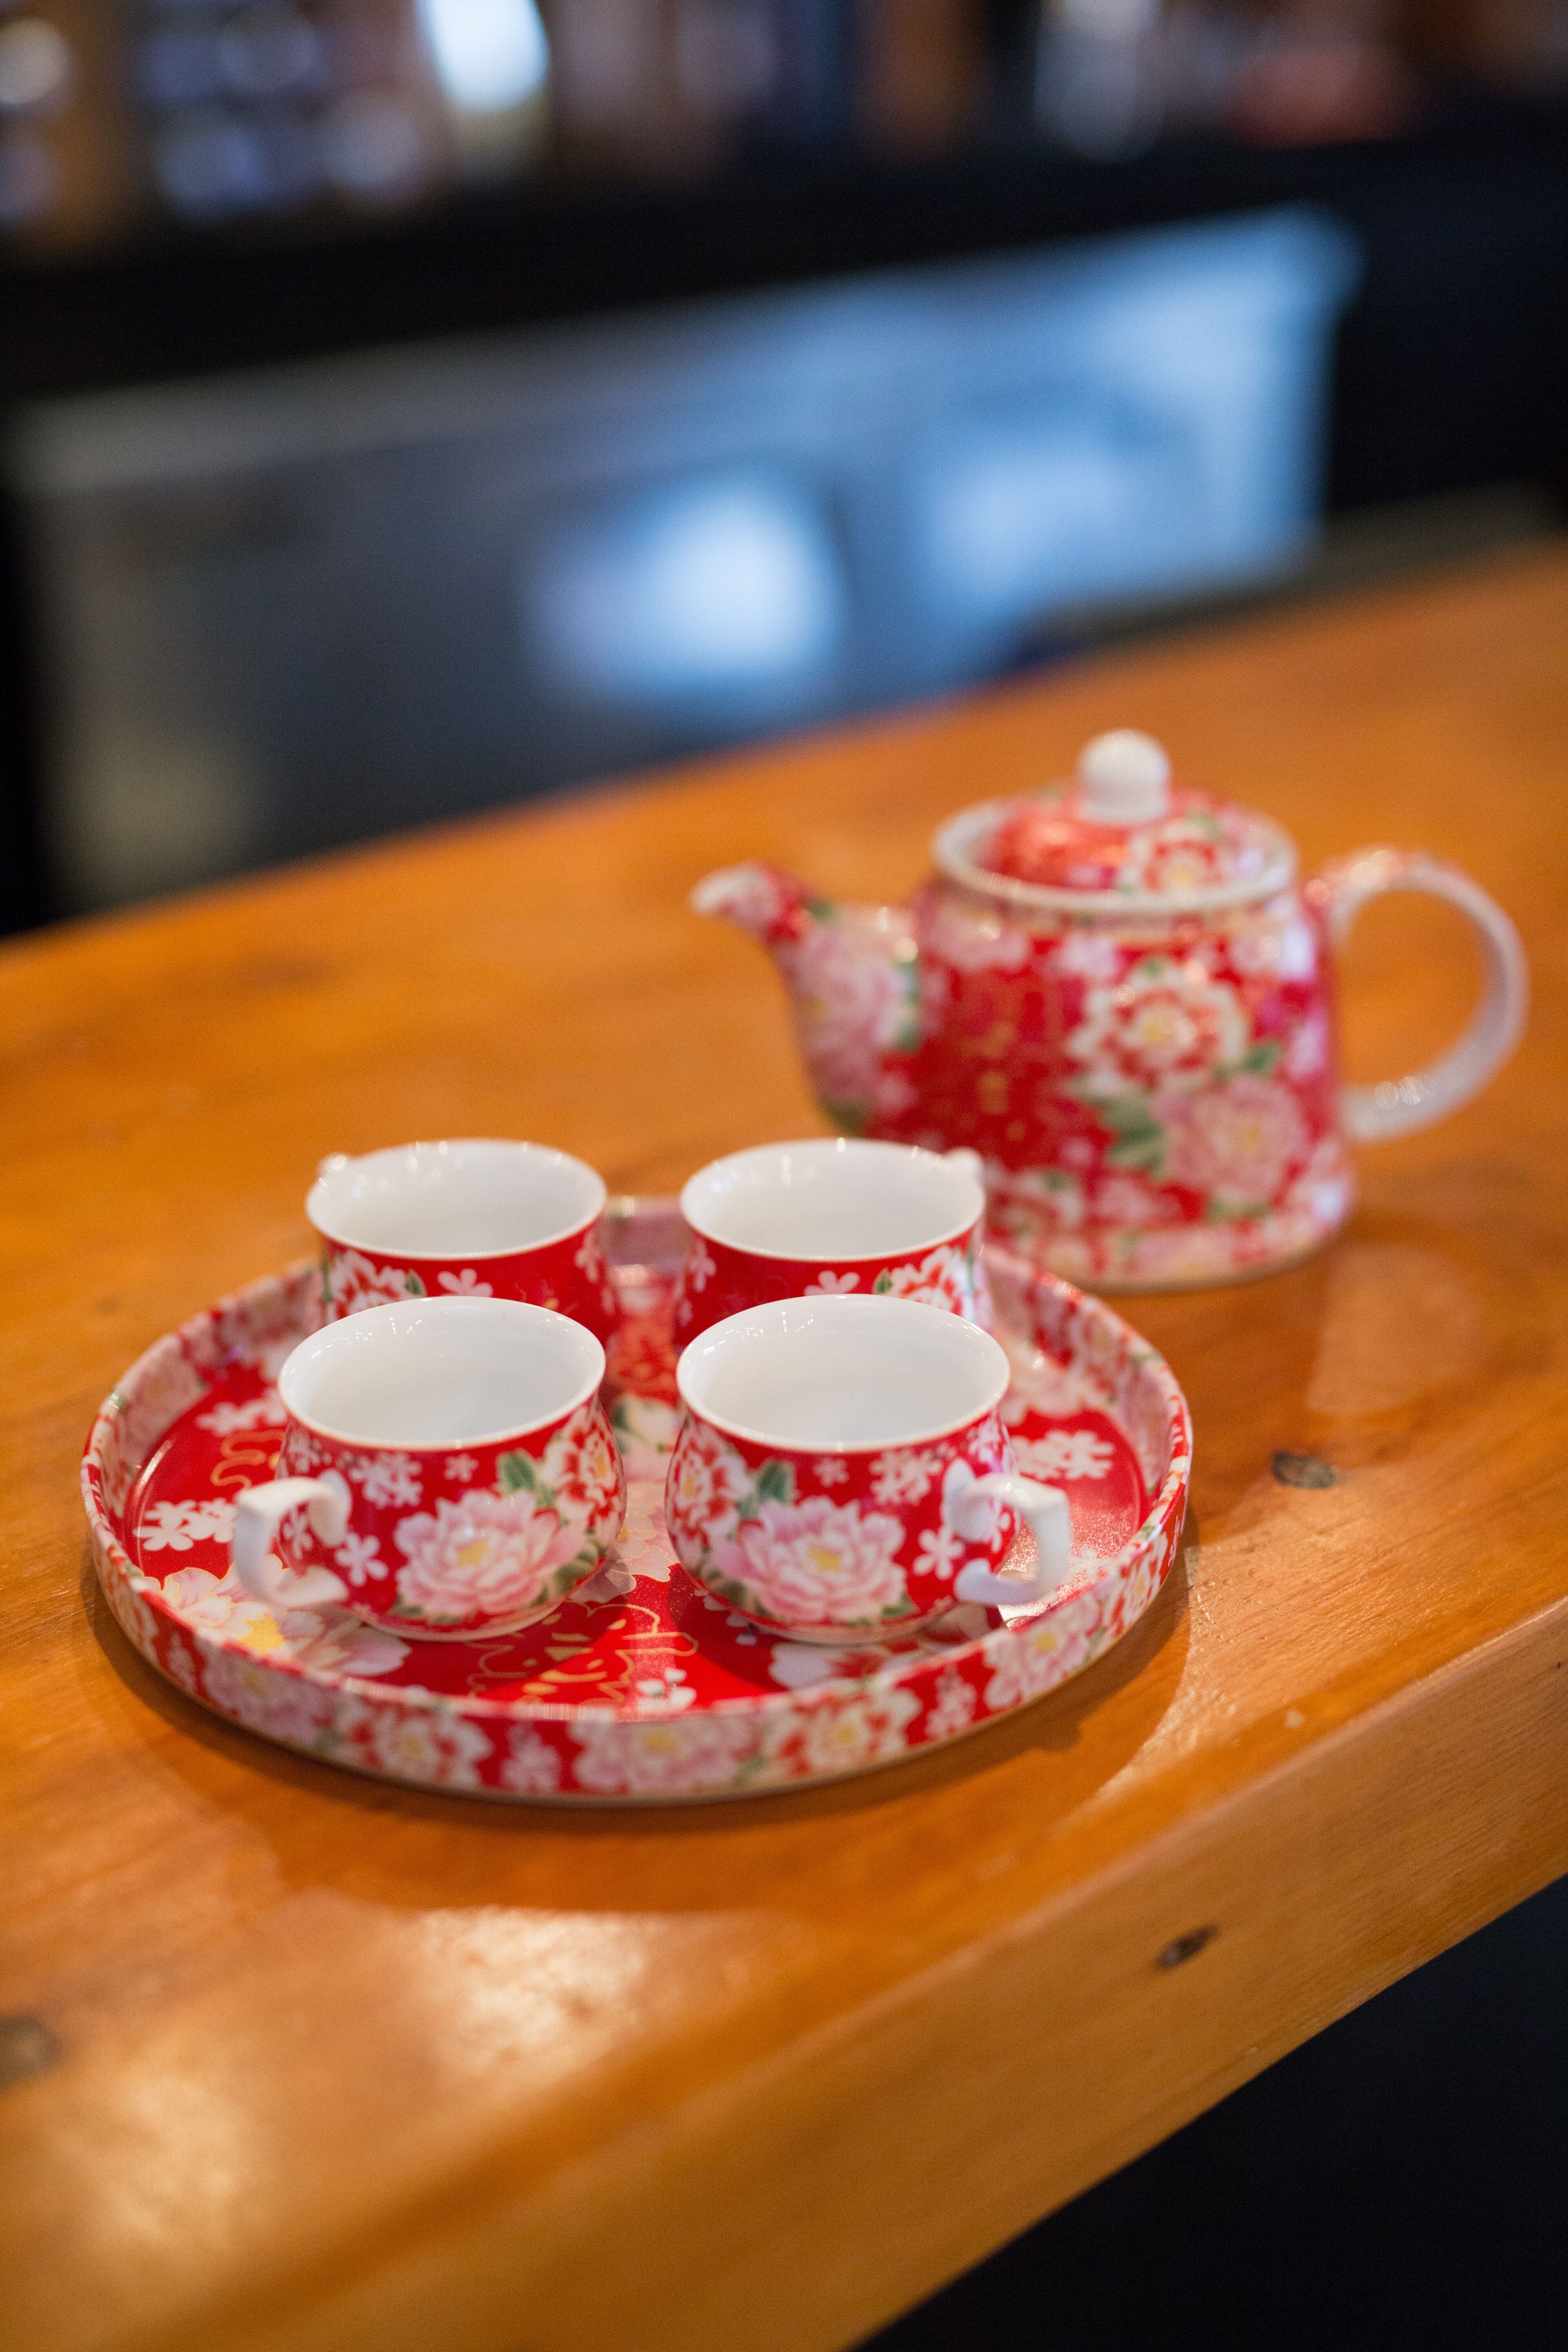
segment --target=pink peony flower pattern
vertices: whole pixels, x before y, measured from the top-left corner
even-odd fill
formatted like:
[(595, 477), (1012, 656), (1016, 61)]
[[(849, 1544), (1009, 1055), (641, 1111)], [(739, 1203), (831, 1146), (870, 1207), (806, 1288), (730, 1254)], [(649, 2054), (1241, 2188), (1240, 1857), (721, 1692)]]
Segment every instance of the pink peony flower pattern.
[(433, 1513), (412, 1515), (398, 1525), (395, 1540), (406, 1561), (397, 1575), (398, 1612), (436, 1626), (476, 1618), (495, 1622), (516, 1622), (552, 1596), (556, 1573), (574, 1559), (582, 1544), (581, 1532), (524, 1492), (504, 1496), (475, 1490), (453, 1502), (442, 1497)]
[(904, 1538), (900, 1521), (883, 1513), (868, 1512), (817, 1496), (797, 1505), (764, 1500), (756, 1519), (742, 1522), (733, 1538), (713, 1544), (714, 1563), (721, 1574), (745, 1588), (765, 1613), (798, 1624), (871, 1624), (908, 1610), (910, 1603), (898, 1556)]
[(573, 1727), (572, 1737), (576, 1746), (575, 1777), (580, 1786), (595, 1793), (653, 1798), (678, 1795), (734, 1781), (759, 1752), (760, 1727), (743, 1717), (707, 1714), (668, 1721), (587, 1721)]
[(1196, 1190), (1224, 1206), (1267, 1205), (1282, 1185), (1292, 1162), (1305, 1155), (1309, 1137), (1300, 1106), (1289, 1087), (1273, 1079), (1246, 1074), (1189, 1097), (1156, 1098), (1155, 1114), (1166, 1129), (1165, 1168), (1172, 1181)]

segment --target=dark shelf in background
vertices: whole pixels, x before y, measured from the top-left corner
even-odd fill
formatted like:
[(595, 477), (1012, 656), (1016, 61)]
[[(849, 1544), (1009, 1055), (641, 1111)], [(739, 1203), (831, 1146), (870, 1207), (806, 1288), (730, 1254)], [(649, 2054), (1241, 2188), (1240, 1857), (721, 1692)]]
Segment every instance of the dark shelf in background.
[[(0, 273), (0, 397), (12, 400), (237, 368), (389, 343), (478, 333), (646, 305), (1042, 245), (1297, 201), (1331, 208), (1369, 242), (1370, 284), (1400, 306), (1386, 272), (1408, 278), (1420, 253), (1439, 243), (1465, 291), (1480, 251), (1497, 267), (1500, 244), (1525, 234), (1516, 268), (1568, 288), (1568, 110), (1468, 103), (1439, 110), (1426, 128), (1395, 142), (1275, 151), (1215, 139), (1163, 143), (1136, 160), (1096, 164), (1034, 146), (903, 163), (817, 152), (756, 158), (695, 183), (543, 179), (367, 226), (163, 236), (109, 256), (51, 265), (13, 262)], [(1431, 266), (1415, 268), (1403, 308), (1419, 308), (1434, 281)]]
[[(883, 162), (813, 150), (753, 157), (713, 179), (688, 184), (544, 179), (367, 226), (163, 235), (103, 257), (0, 266), (0, 415), (38, 399), (398, 345), (502, 332), (620, 310), (1055, 244), (1291, 203), (1319, 205), (1352, 229), (1362, 247), (1365, 275), (1338, 336), (1326, 493), (1330, 513), (1394, 507), (1510, 484), (1568, 510), (1568, 110), (1455, 98), (1436, 107), (1415, 134), (1387, 142), (1273, 151), (1215, 139), (1163, 143), (1138, 160), (1098, 164), (1022, 144), (927, 162)], [(36, 594), (16, 513), (0, 517), (0, 626), (8, 715), (0, 724), (0, 814), (8, 866), (0, 928), (20, 928), (54, 911), (37, 839), (40, 729)]]

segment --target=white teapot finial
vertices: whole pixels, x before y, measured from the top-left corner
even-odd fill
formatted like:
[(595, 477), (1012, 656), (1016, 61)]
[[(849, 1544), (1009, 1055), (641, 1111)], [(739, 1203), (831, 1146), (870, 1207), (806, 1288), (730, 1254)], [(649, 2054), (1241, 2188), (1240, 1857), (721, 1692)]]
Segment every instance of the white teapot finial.
[(1127, 825), (1155, 820), (1166, 814), (1170, 795), (1171, 763), (1162, 745), (1153, 738), (1137, 730), (1121, 729), (1098, 735), (1084, 747), (1077, 765), (1081, 803), (1086, 814), (1100, 824)]

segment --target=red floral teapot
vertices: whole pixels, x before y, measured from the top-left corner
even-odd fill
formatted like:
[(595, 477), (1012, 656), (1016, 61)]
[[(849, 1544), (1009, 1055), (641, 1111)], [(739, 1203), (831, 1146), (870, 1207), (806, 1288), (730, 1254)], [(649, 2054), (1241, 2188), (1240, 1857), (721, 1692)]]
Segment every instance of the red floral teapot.
[[(1396, 1137), (1442, 1118), (1482, 1087), (1517, 1042), (1528, 998), (1524, 958), (1508, 917), (1463, 873), (1417, 853), (1370, 848), (1338, 860), (1300, 887), (1293, 843), (1263, 814), (1172, 783), (1165, 752), (1148, 736), (1120, 730), (1088, 745), (1073, 784), (965, 810), (944, 824), (932, 844), (938, 872), (905, 908), (828, 903), (781, 871), (750, 863), (708, 876), (692, 896), (698, 912), (727, 915), (773, 950), (790, 992), (800, 1041), (823, 1108), (840, 1129), (942, 1150), (969, 1145), (984, 1156), (993, 1229), (1053, 1270), (1099, 1288), (1194, 1286), (1289, 1265), (1331, 1237), (1349, 1213), (1355, 1181), (1345, 1143)], [(1341, 1087), (1334, 1034), (1331, 953), (1367, 899), (1391, 889), (1428, 891), (1459, 907), (1478, 929), (1487, 962), (1483, 1000), (1465, 1036), (1427, 1071), (1374, 1087)]]

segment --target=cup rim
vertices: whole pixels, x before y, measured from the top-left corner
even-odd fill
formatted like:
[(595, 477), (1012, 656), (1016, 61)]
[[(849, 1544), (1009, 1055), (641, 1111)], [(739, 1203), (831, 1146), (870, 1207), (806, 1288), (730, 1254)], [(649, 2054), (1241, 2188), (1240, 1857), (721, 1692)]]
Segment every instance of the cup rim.
[[(868, 1266), (927, 1253), (963, 1238), (984, 1217), (984, 1190), (968, 1170), (955, 1167), (944, 1155), (918, 1145), (890, 1142), (879, 1139), (839, 1136), (787, 1139), (745, 1148), (708, 1161), (687, 1180), (679, 1196), (680, 1214), (689, 1229), (706, 1242), (746, 1259), (805, 1265)], [(767, 1249), (730, 1240), (705, 1224), (692, 1204), (693, 1188), (718, 1171), (773, 1154), (807, 1150), (847, 1156), (863, 1151), (893, 1151), (906, 1158), (929, 1162), (973, 1185), (979, 1202), (972, 1214), (922, 1240), (889, 1249), (853, 1253)]]
[[(587, 1327), (552, 1309), (521, 1301), (489, 1298), (430, 1297), (395, 1300), (322, 1325), (298, 1342), (277, 1374), (277, 1391), (290, 1422), (333, 1444), (376, 1454), (399, 1453), (423, 1455), (458, 1453), (470, 1447), (494, 1445), (532, 1435), (563, 1419), (598, 1394), (605, 1374), (606, 1360), (603, 1345)], [(597, 1370), (563, 1402), (529, 1421), (493, 1431), (436, 1441), (378, 1439), (338, 1430), (299, 1407), (286, 1393), (284, 1384), (294, 1363), (306, 1349), (317, 1344), (340, 1345), (333, 1338), (373, 1318), (389, 1318), (413, 1310), (447, 1317), (476, 1310), (504, 1310), (505, 1319), (524, 1318), (564, 1324), (585, 1338), (597, 1360)]]
[[(482, 1265), (531, 1254), (577, 1237), (602, 1218), (609, 1197), (604, 1178), (589, 1163), (557, 1148), (521, 1139), (484, 1137), (424, 1138), (360, 1154), (332, 1154), (321, 1162), (304, 1202), (306, 1216), (321, 1241), (403, 1265)], [(597, 1203), (585, 1216), (535, 1240), (501, 1248), (457, 1252), (406, 1249), (360, 1239), (327, 1224), (312, 1205), (331, 1180), (343, 1168), (414, 1152), (474, 1146), (500, 1150), (569, 1166), (585, 1174), (598, 1192)]]
[[(826, 1294), (768, 1301), (721, 1319), (693, 1339), (682, 1351), (676, 1367), (677, 1387), (687, 1412), (721, 1433), (781, 1455), (813, 1459), (877, 1454), (922, 1445), (961, 1433), (998, 1409), (1009, 1384), (1013, 1369), (998, 1340), (974, 1324), (942, 1308), (914, 1300)], [(953, 1347), (973, 1349), (993, 1359), (994, 1391), (985, 1402), (939, 1425), (872, 1440), (805, 1443), (784, 1439), (729, 1419), (691, 1398), (687, 1384), (686, 1367), (698, 1352), (731, 1327), (768, 1318), (776, 1323), (786, 1309), (803, 1304), (826, 1313), (830, 1321), (868, 1310), (897, 1317), (935, 1318), (967, 1337), (952, 1340)]]

